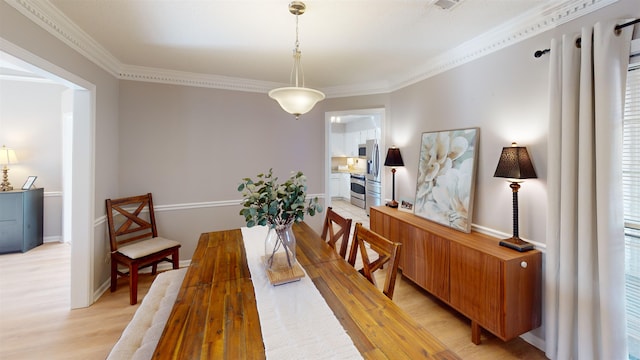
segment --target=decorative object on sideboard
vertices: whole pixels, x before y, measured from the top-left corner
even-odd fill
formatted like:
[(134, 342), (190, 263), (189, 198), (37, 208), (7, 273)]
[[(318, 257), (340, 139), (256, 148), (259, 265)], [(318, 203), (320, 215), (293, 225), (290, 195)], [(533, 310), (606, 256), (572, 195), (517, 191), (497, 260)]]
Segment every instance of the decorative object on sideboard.
[(296, 37), (294, 53), (293, 54), (294, 62), (290, 81), (292, 86), (273, 89), (269, 92), (269, 96), (278, 102), (284, 111), (294, 115), (298, 119), (300, 115), (307, 113), (314, 107), (317, 102), (325, 98), (325, 94), (317, 90), (305, 87), (304, 78), (304, 74), (301, 63), (301, 52), (299, 48), (298, 31), (298, 16), (304, 14), (307, 6), (302, 2), (294, 1), (289, 4), (289, 9), (290, 13), (296, 16)]
[(35, 180), (37, 179), (37, 176), (29, 176), (25, 182), (22, 187), (22, 190), (29, 190), (33, 187), (34, 187)]
[(404, 166), (404, 164), (399, 148), (393, 146), (389, 148), (386, 156), (384, 165), (387, 166), (392, 167), (391, 171), (392, 173), (392, 200), (386, 205), (393, 208), (398, 208), (398, 203), (395, 199), (395, 179), (396, 167)]
[(19, 163), (14, 150), (3, 145), (0, 149), (0, 164), (3, 168), (2, 167), (3, 177), (2, 182), (0, 185), (0, 191), (8, 191), (13, 190), (13, 186), (9, 183), (8, 176), (9, 165)]
[(477, 145), (479, 138), (479, 128), (462, 129), (431, 132), (427, 132), (422, 134), (414, 211), (416, 215), (467, 233), (471, 232), (471, 227), (477, 160)]
[(238, 190), (243, 196), (241, 215), (244, 216), (247, 226), (263, 225), (269, 228), (265, 241), (265, 250), (264, 265), (271, 283), (276, 285), (291, 281), (299, 280), (304, 274), (300, 269), (296, 259), (296, 239), (292, 229), (293, 223), (303, 221), (305, 214), (313, 216), (322, 210), (317, 197), (310, 199), (307, 203), (306, 196), (307, 187), (305, 175), (300, 171), (293, 172), (288, 180), (278, 185), (278, 178), (273, 176), (273, 172), (271, 168), (268, 173), (258, 174), (256, 180), (248, 178), (243, 178)]
[(406, 212), (413, 213), (414, 204), (412, 199), (405, 198), (401, 198), (399, 203), (398, 210)]
[(507, 178), (510, 183), (510, 188), (512, 189), (513, 205), (513, 237), (500, 241), (500, 245), (522, 252), (534, 249), (534, 245), (519, 238), (518, 219), (518, 191), (520, 187), (520, 183), (524, 179), (537, 178), (533, 165), (527, 151), (526, 147), (519, 147), (514, 141), (511, 147), (504, 147), (501, 154), (494, 176), (495, 177)]

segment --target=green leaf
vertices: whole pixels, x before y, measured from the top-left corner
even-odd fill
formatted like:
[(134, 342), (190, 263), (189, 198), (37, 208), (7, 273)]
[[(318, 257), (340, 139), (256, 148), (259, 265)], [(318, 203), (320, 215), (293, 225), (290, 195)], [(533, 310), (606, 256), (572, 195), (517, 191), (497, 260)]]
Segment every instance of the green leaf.
[(305, 214), (314, 215), (322, 210), (317, 197), (306, 202), (306, 193), (307, 189), (306, 178), (301, 171), (291, 172), (289, 179), (278, 185), (277, 178), (273, 176), (273, 170), (269, 169), (268, 173), (259, 173), (256, 181), (249, 178), (243, 178), (237, 190), (242, 193), (243, 200), (240, 215), (244, 216), (247, 226), (266, 225), (294, 221), (298, 222), (303, 221)]

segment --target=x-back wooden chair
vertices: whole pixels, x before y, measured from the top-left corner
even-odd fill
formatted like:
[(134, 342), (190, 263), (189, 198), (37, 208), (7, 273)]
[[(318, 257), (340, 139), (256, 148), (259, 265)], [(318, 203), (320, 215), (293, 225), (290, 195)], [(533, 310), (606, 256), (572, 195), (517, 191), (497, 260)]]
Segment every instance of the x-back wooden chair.
[(352, 218), (345, 218), (332, 210), (332, 206), (327, 208), (324, 224), (321, 237), (328, 243), (331, 248), (335, 249), (337, 241), (341, 239), (340, 248), (338, 252), (342, 258), (346, 259), (346, 255), (348, 243), (352, 222)]
[[(374, 272), (383, 268), (383, 265), (388, 264), (386, 274), (383, 292), (388, 298), (392, 299), (394, 291), (398, 268), (400, 257), (400, 251), (401, 243), (392, 242), (384, 237), (362, 226), (362, 223), (356, 223), (348, 261), (350, 265), (355, 266), (358, 251), (360, 251), (363, 268), (359, 270), (370, 282), (377, 286)], [(372, 261), (369, 259), (368, 248), (378, 254), (378, 258)]]
[[(111, 251), (111, 292), (116, 291), (118, 275), (129, 276), (130, 298), (130, 305), (137, 304), (138, 270), (152, 265), (152, 274), (156, 275), (158, 262), (166, 261), (172, 263), (174, 269), (179, 269), (179, 249), (181, 244), (176, 241), (158, 237), (151, 193), (147, 194), (116, 199), (106, 199), (107, 218)], [(121, 272), (118, 268), (118, 264), (128, 267), (128, 272)]]

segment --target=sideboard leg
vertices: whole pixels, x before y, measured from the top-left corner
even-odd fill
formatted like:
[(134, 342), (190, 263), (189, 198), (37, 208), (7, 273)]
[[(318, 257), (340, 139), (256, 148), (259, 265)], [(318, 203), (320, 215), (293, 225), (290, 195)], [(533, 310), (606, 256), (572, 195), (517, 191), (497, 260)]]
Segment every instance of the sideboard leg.
[(472, 336), (471, 337), (472, 342), (476, 345), (480, 345), (481, 343), (481, 328), (479, 324), (475, 321), (472, 320), (471, 323)]

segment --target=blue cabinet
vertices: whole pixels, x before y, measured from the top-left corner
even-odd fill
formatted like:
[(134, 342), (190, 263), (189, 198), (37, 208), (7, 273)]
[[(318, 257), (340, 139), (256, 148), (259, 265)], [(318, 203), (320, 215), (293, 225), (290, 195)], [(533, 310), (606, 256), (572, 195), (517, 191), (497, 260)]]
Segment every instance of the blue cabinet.
[(43, 188), (38, 189), (6, 191), (0, 193), (0, 253), (21, 252), (25, 252), (43, 243)]

